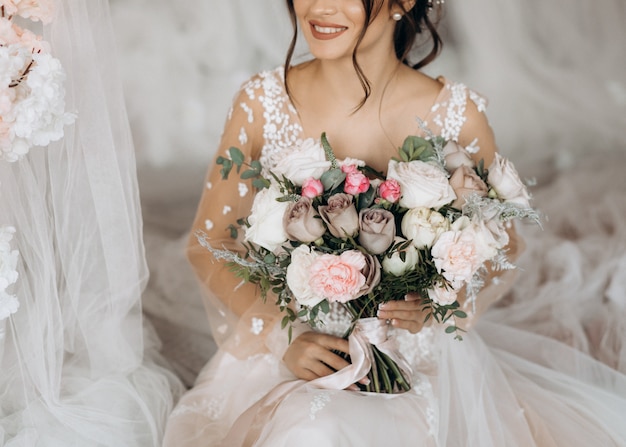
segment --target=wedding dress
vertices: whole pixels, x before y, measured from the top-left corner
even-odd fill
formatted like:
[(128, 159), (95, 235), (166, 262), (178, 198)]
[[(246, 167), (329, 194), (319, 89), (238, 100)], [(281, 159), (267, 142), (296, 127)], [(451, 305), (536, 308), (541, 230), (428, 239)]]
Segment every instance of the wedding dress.
[[(134, 154), (119, 77), (117, 73), (108, 3), (104, 0), (54, 1), (56, 10), (52, 24), (43, 26), (43, 38), (51, 44), (51, 51), (65, 69), (65, 110), (76, 115), (75, 123), (65, 127), (65, 137), (45, 147), (33, 147), (25, 157), (10, 164), (0, 158), (0, 240), (0, 255), (9, 254), (0, 258), (0, 422), (0, 445), (15, 447), (160, 446), (165, 420), (183, 386), (163, 365), (156, 336), (144, 325), (140, 299), (148, 277), (144, 256)], [(2, 294), (5, 290), (7, 264), (10, 275), (8, 293), (15, 299), (7, 314)], [(15, 229), (8, 241), (2, 227)]]
[[(216, 297), (216, 293), (231, 301), (245, 299), (246, 289), (234, 282), (225, 268), (198, 272), (208, 287), (207, 304), (211, 325), (220, 349), (199, 375), (193, 388), (182, 397), (169, 419), (164, 446), (323, 446), (498, 446), (626, 446), (626, 426), (622, 423), (626, 405), (626, 375), (572, 347), (514, 324), (506, 307), (491, 309), (481, 317), (482, 310), (494, 304), (511, 289), (516, 273), (508, 272), (489, 285), (478, 298), (478, 311), (471, 319), (474, 327), (459, 342), (436, 326), (428, 326), (415, 335), (398, 329), (395, 333), (401, 352), (412, 366), (412, 389), (405, 394), (387, 395), (323, 388), (296, 379), (280, 361), (288, 343), (286, 331), (280, 329), (280, 317), (270, 304), (255, 303), (239, 320)], [(271, 169), (277, 159), (306, 136), (296, 110), (285, 91), (281, 69), (260, 73), (243, 86), (233, 104), (218, 153), (222, 156), (231, 145), (259, 158), (265, 170)], [(223, 182), (216, 173), (208, 178), (194, 228), (206, 231), (215, 247), (237, 248), (224, 230), (232, 221), (249, 213), (252, 188), (235, 177)], [(486, 101), (463, 85), (439, 78), (443, 88), (425, 121), (433, 131), (458, 140), (469, 107), (484, 111)], [(350, 322), (348, 316), (333, 307), (322, 330), (339, 336)], [(260, 154), (251, 154), (250, 127), (262, 121), (263, 145)], [(527, 299), (530, 309), (542, 309), (532, 295)], [(206, 249), (191, 241), (190, 255)], [(516, 300), (516, 313), (525, 303)], [(304, 329), (302, 324), (296, 326), (296, 335)], [(471, 142), (478, 151), (480, 140)]]

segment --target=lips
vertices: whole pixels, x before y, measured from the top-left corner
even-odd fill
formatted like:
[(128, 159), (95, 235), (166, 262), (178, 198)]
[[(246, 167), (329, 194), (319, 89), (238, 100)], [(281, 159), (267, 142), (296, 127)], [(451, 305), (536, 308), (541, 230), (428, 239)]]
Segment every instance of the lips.
[(339, 36), (345, 32), (348, 28), (340, 25), (334, 24), (315, 21), (310, 21), (309, 23), (312, 34), (314, 38), (321, 40), (326, 40), (333, 39)]

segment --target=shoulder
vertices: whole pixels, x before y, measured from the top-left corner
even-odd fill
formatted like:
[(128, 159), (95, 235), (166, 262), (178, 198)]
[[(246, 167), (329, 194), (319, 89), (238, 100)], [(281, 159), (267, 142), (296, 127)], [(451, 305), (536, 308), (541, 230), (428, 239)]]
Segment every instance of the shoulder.
[(431, 120), (440, 127), (442, 135), (446, 138), (455, 140), (472, 152), (477, 159), (483, 158), (488, 163), (493, 158), (496, 148), (494, 134), (487, 117), (486, 112), (488, 102), (485, 97), (461, 82), (452, 81), (440, 75), (437, 79), (443, 86), (439, 95), (431, 111)]

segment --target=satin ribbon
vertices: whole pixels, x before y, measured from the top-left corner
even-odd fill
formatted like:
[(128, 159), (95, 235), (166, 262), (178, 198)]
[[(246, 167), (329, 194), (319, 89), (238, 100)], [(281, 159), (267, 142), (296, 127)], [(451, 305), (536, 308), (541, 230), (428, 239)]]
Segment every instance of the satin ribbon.
[(357, 320), (354, 328), (348, 339), (349, 345), (350, 365), (330, 375), (313, 380), (309, 384), (324, 389), (344, 389), (361, 380), (368, 374), (374, 361), (372, 344), (396, 363), (409, 383), (412, 372), (408, 363), (398, 351), (395, 338), (388, 338), (389, 325), (383, 320), (374, 317)]
[(384, 321), (374, 317), (357, 320), (354, 328), (348, 339), (349, 345), (350, 365), (330, 375), (310, 381), (299, 380), (284, 382), (278, 385), (256, 403), (239, 416), (219, 446), (226, 447), (252, 447), (259, 439), (264, 428), (272, 418), (280, 404), (292, 393), (307, 385), (325, 389), (343, 390), (367, 376), (374, 361), (372, 345), (376, 346), (379, 350), (389, 356), (398, 366), (406, 380), (410, 380), (412, 371), (408, 363), (399, 353), (394, 339), (388, 337), (388, 326)]

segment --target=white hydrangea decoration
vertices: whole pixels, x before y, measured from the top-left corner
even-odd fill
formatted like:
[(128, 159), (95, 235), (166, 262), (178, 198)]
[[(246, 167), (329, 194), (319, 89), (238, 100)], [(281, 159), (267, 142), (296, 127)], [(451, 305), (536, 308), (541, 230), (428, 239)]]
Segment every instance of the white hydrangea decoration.
[(19, 307), (19, 303), (16, 296), (9, 293), (8, 288), (17, 282), (18, 277), (18, 273), (16, 269), (19, 254), (18, 250), (12, 249), (11, 244), (12, 239), (15, 232), (15, 228), (10, 226), (2, 226), (0, 229), (0, 321), (4, 320), (17, 311)]
[(64, 126), (73, 123), (76, 115), (65, 112), (65, 91), (64, 87), (65, 73), (59, 60), (51, 56), (48, 49), (49, 45), (31, 32), (20, 28), (5, 18), (0, 18), (0, 158), (10, 162), (15, 162), (22, 158), (34, 146), (47, 146), (50, 142), (62, 139), (64, 132)]

